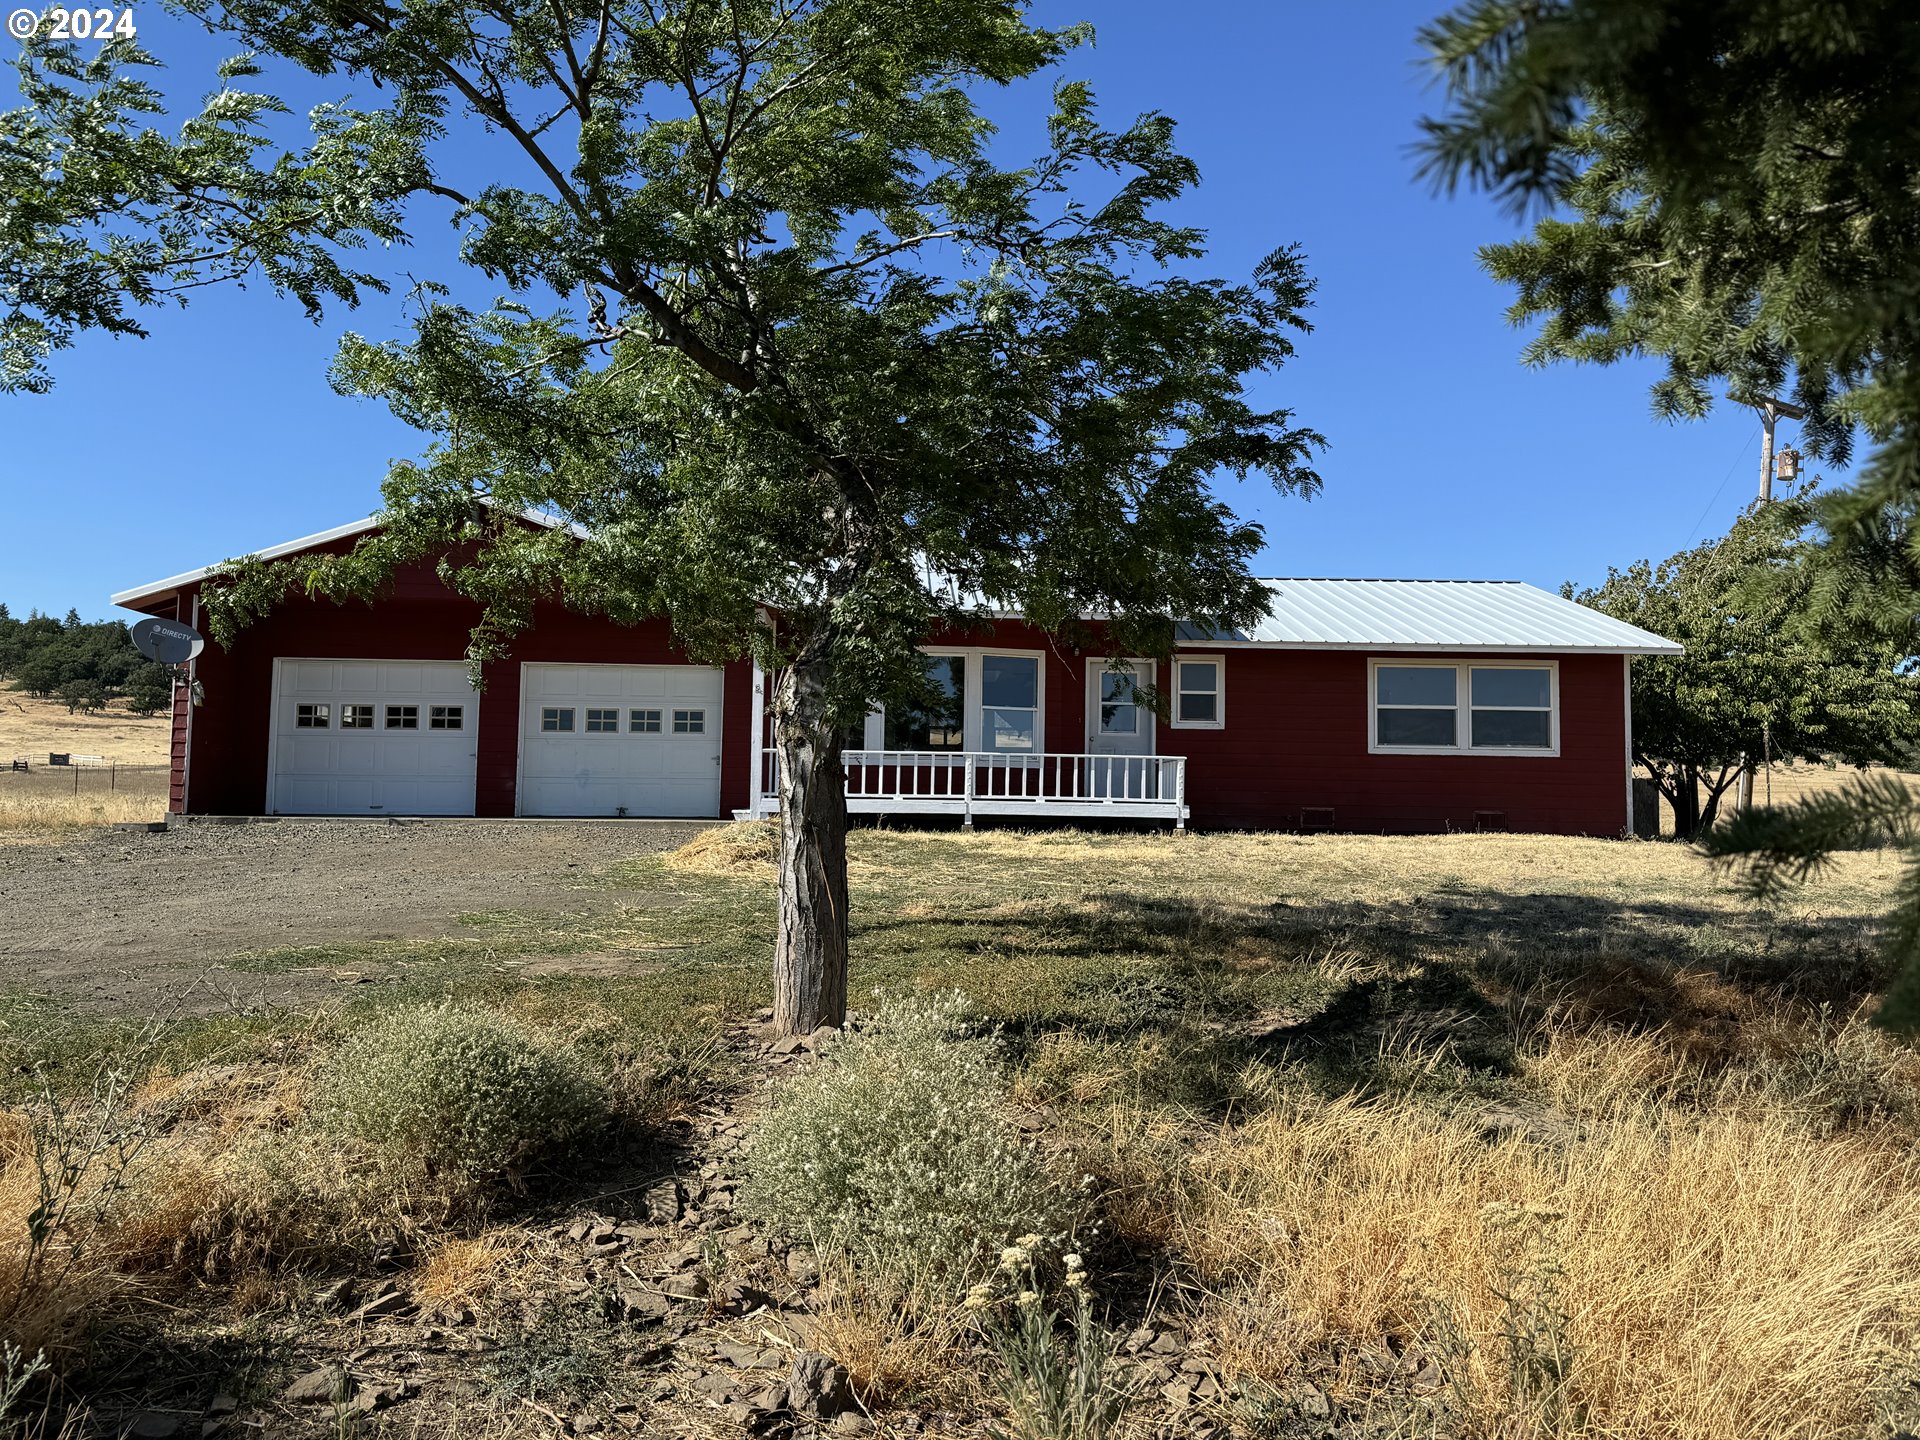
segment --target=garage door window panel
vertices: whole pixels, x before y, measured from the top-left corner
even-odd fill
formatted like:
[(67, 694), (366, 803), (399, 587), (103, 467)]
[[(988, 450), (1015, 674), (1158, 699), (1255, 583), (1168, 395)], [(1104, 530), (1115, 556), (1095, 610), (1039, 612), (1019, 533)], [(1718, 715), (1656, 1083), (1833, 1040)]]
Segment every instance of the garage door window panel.
[(662, 730), (662, 712), (657, 709), (635, 709), (630, 712), (629, 725), (630, 733), (659, 734)]
[(330, 719), (330, 707), (324, 704), (310, 703), (300, 703), (295, 706), (295, 727), (302, 729), (324, 729), (329, 727)]
[(586, 709), (585, 729), (587, 733), (598, 734), (614, 734), (620, 732), (620, 717), (618, 709), (608, 708), (590, 708)]
[(387, 705), (385, 712), (385, 728), (392, 730), (417, 730), (419, 726), (419, 707), (415, 705)]
[(673, 732), (678, 735), (696, 735), (705, 733), (705, 709), (676, 709), (674, 713)]
[(548, 733), (571, 733), (574, 729), (575, 711), (570, 707), (546, 707), (542, 709), (541, 724), (542, 731)]
[(463, 729), (464, 707), (460, 706), (430, 706), (429, 724), (431, 729), (443, 731), (457, 731)]
[(375, 707), (371, 704), (352, 703), (341, 706), (340, 729), (372, 730), (375, 726)]

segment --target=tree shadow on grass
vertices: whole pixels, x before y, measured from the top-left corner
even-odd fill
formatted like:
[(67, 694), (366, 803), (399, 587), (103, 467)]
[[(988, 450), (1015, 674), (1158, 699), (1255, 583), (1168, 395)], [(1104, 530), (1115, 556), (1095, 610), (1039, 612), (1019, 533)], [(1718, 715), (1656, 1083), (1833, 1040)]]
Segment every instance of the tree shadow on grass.
[(1630, 901), (1556, 892), (1508, 893), (1447, 889), (1398, 903), (1219, 903), (1105, 890), (1070, 901), (1021, 902), (984, 910), (884, 914), (856, 922), (856, 978), (867, 984), (938, 983), (967, 988), (1000, 1022), (1018, 1060), (1031, 1062), (1062, 1034), (1113, 1050), (1157, 1044), (1164, 1097), (1210, 1111), (1236, 1102), (1235, 1072), (1250, 1060), (1280, 1064), (1329, 1093), (1496, 1088), (1510, 1073), (1528, 1021), (1550, 1008), (1558, 1024), (1635, 1033), (1665, 1032), (1688, 1049), (1727, 1052), (1747, 1019), (1768, 1008), (1829, 1006), (1844, 1015), (1885, 982), (1869, 916), (1742, 913), (1672, 901)]

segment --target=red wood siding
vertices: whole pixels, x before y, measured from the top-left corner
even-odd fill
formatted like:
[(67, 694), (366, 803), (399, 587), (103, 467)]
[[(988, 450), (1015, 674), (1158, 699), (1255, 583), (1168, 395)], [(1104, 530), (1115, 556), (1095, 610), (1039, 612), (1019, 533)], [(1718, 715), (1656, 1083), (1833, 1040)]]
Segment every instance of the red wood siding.
[[(1187, 798), (1197, 827), (1297, 828), (1306, 809), (1333, 810), (1333, 828), (1352, 831), (1432, 832), (1475, 828), (1477, 811), (1501, 812), (1513, 831), (1618, 835), (1626, 829), (1624, 667), (1619, 656), (1553, 655), (1559, 666), (1561, 752), (1557, 757), (1372, 755), (1368, 753), (1368, 656), (1365, 652), (1224, 650), (1225, 674), (1225, 728), (1216, 731), (1157, 726), (1158, 752), (1188, 756)], [(210, 644), (197, 665), (206, 700), (189, 715), (184, 690), (175, 697), (173, 806), (201, 813), (257, 813), (264, 807), (272, 666), (274, 657), (454, 660), (461, 656), (479, 609), (446, 589), (429, 568), (397, 575), (392, 592), (374, 606), (291, 600), (245, 631), (231, 653)], [(543, 605), (508, 660), (486, 666), (477, 737), (476, 814), (505, 817), (514, 813), (522, 662), (688, 664), (663, 620), (627, 627)], [(1004, 621), (977, 630), (940, 634), (932, 643), (1038, 651), (1044, 654), (1044, 745), (1052, 753), (1085, 751), (1087, 671), (1102, 655), (1070, 650), (1024, 622)], [(747, 806), (752, 758), (750, 668), (737, 661), (723, 671), (721, 813)]]
[(1159, 728), (1159, 751), (1189, 756), (1187, 788), (1194, 824), (1240, 827), (1295, 827), (1304, 809), (1333, 809), (1333, 828), (1349, 831), (1426, 832), (1474, 829), (1476, 811), (1503, 812), (1509, 830), (1611, 836), (1626, 830), (1626, 744), (1622, 662), (1620, 656), (1565, 655), (1540, 658), (1559, 662), (1561, 753), (1553, 757), (1466, 755), (1380, 755), (1368, 753), (1368, 663), (1363, 652), (1227, 650), (1225, 654), (1225, 728), (1218, 730)]
[[(390, 592), (373, 605), (290, 599), (244, 630), (231, 652), (210, 644), (197, 663), (205, 700), (194, 712), (187, 804), (198, 814), (257, 814), (264, 810), (273, 659), (296, 658), (453, 661), (462, 658), (480, 608), (445, 588), (429, 567), (414, 567), (397, 574)], [(510, 817), (515, 810), (522, 663), (691, 664), (662, 619), (628, 627), (545, 604), (536, 607), (534, 626), (518, 637), (508, 658), (484, 665), (477, 737), (475, 814)], [(747, 805), (751, 687), (749, 666), (739, 661), (723, 668), (721, 814)]]

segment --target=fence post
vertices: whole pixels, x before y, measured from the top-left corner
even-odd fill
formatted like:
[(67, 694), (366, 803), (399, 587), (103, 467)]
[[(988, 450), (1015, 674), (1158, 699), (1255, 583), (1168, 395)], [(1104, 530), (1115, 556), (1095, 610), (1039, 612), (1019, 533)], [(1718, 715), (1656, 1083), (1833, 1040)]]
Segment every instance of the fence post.
[(975, 788), (975, 756), (970, 752), (966, 755), (965, 772), (965, 791), (963, 821), (963, 830), (969, 832), (973, 830), (973, 815), (972, 811)]

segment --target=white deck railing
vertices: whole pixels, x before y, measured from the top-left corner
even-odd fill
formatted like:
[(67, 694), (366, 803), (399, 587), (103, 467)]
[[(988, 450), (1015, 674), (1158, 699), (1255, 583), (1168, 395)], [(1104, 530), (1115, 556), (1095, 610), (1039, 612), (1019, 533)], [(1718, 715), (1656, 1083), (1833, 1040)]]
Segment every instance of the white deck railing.
[[(853, 813), (956, 813), (969, 825), (975, 815), (1162, 819), (1184, 828), (1188, 810), (1185, 801), (1185, 757), (1039, 753), (851, 750), (843, 752), (848, 808)], [(757, 816), (775, 815), (779, 809), (777, 754), (763, 751), (760, 781), (752, 813)]]

